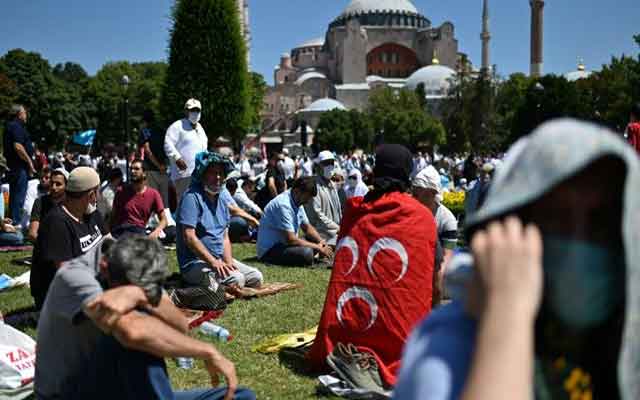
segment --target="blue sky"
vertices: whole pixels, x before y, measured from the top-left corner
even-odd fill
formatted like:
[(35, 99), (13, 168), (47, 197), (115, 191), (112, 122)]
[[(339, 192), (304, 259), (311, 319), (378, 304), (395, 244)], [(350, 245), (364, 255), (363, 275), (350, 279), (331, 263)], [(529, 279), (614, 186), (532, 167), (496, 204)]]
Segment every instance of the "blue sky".
[[(0, 0), (3, 12), (0, 28), (0, 54), (17, 47), (40, 53), (53, 64), (68, 61), (79, 62), (92, 75), (106, 62), (121, 60), (139, 61), (166, 60), (170, 8), (174, 0), (26, 0), (18, 1)], [(591, 0), (547, 0), (545, 10), (545, 72), (564, 73), (575, 69), (577, 56), (584, 58), (588, 68), (597, 69), (614, 55), (639, 53), (631, 35), (640, 33), (640, 3), (636, 0), (617, 0), (610, 2)], [(329, 22), (341, 13), (350, 0), (250, 0), (251, 24), (253, 33), (252, 68), (264, 75), (267, 82), (272, 83), (273, 67), (278, 63), (280, 54), (311, 38), (324, 36)], [(492, 63), (497, 63), (499, 72), (504, 75), (518, 71), (527, 72), (529, 63), (529, 26), (530, 14), (528, 0), (490, 0), (492, 40)], [(481, 0), (415, 0), (413, 4), (437, 26), (448, 19), (455, 24), (460, 51), (467, 53), (476, 66), (480, 61)]]

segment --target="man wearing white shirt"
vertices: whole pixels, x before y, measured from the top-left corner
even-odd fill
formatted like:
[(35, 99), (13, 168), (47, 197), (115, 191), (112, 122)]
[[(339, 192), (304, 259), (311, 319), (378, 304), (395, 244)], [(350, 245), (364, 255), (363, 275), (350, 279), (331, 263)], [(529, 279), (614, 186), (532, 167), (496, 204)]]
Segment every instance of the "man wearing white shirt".
[(282, 152), (284, 156), (283, 167), (283, 172), (285, 176), (285, 180), (287, 181), (287, 185), (290, 186), (292, 185), (296, 170), (296, 165), (293, 159), (289, 157), (289, 150), (285, 148)]
[(189, 188), (191, 180), (191, 175), (195, 166), (195, 155), (208, 149), (208, 139), (204, 129), (199, 122), (201, 117), (201, 102), (195, 99), (189, 99), (185, 105), (186, 117), (173, 123), (168, 129), (166, 134), (164, 146), (165, 151), (170, 161), (171, 178), (176, 189), (176, 195), (179, 203), (183, 193)]

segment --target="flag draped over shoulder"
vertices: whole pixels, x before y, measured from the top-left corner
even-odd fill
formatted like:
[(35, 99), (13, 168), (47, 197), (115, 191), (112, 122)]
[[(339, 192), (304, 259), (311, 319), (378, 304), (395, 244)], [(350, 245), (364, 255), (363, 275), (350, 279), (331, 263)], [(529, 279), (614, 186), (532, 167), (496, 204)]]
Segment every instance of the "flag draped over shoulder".
[(326, 370), (326, 357), (337, 343), (352, 343), (361, 350), (373, 353), (378, 362), (382, 379), (387, 385), (394, 385), (404, 345), (410, 332), (431, 310), (433, 276), (437, 235), (435, 220), (429, 210), (407, 194), (393, 192), (367, 204), (361, 197), (350, 199), (347, 204), (337, 247), (335, 260), (324, 306), (315, 342), (307, 357), (315, 369)]

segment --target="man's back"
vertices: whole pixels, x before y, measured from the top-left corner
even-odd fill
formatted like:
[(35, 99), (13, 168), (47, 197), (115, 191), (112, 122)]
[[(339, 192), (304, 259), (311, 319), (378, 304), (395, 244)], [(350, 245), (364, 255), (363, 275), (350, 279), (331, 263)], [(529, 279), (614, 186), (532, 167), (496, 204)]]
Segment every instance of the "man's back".
[(98, 247), (85, 255), (66, 264), (59, 269), (52, 283), (42, 311), (38, 326), (35, 384), (36, 393), (44, 398), (54, 398), (60, 395), (69, 383), (81, 370), (88, 360), (91, 353), (100, 334), (100, 330), (83, 314), (83, 307), (101, 293), (102, 289), (95, 278), (96, 272), (89, 266), (98, 264), (94, 261), (99, 255)]

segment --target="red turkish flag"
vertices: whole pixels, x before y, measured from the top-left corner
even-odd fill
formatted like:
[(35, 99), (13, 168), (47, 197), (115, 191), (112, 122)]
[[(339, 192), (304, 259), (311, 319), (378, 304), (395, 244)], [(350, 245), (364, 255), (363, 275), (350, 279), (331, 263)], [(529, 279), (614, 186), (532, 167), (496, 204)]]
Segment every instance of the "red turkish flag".
[(339, 237), (335, 260), (316, 339), (307, 357), (315, 369), (327, 370), (326, 357), (337, 343), (352, 343), (362, 351), (370, 351), (377, 359), (383, 381), (389, 385), (394, 385), (405, 343), (410, 332), (431, 311), (432, 297), (432, 288), (437, 231), (433, 215), (427, 208), (407, 194), (395, 192), (383, 196), (373, 202), (365, 203), (362, 198), (353, 198), (347, 204)]

